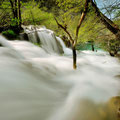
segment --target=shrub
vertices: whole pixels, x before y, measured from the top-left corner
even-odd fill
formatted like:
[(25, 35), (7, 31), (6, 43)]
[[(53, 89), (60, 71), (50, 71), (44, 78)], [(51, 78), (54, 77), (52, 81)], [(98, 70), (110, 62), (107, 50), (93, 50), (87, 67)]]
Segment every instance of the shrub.
[(7, 38), (12, 39), (17, 37), (17, 35), (14, 31), (9, 29), (10, 30), (3, 31), (2, 34), (7, 37)]
[(47, 12), (46, 11), (47, 7), (46, 9), (45, 7), (41, 9), (40, 7), (39, 9), (39, 5), (36, 5), (36, 2), (29, 2), (26, 4), (24, 4), (24, 8), (22, 10), (22, 21), (23, 25), (43, 25), (47, 27), (48, 29), (52, 29), (52, 30), (56, 31), (57, 27), (56, 27), (57, 25), (54, 19), (54, 17), (53, 13)]

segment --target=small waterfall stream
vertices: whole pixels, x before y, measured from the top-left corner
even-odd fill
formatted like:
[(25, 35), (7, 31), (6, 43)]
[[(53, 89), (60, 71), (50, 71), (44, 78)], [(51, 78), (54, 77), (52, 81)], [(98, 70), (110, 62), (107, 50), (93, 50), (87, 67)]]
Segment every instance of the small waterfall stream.
[[(50, 30), (45, 28), (45, 27), (42, 28), (36, 28), (37, 32), (39, 38), (41, 43), (41, 47), (45, 50), (50, 53), (63, 53), (64, 52), (63, 49), (64, 44), (61, 42), (62, 40), (61, 41), (59, 37), (59, 40), (57, 39), (58, 37), (55, 36), (54, 32)], [(34, 42), (32, 43), (37, 43), (37, 40), (35, 34), (35, 30), (32, 29), (35, 29), (31, 27), (33, 26), (29, 26), (29, 27), (26, 28), (28, 29), (24, 28), (24, 30), (28, 35), (29, 41)]]
[[(0, 36), (0, 44), (4, 45), (0, 49), (0, 67), (1, 65), (0, 74), (0, 120), (113, 120), (117, 119), (117, 115), (116, 111), (119, 106), (119, 102), (115, 102), (115, 105), (109, 103), (113, 97), (120, 95), (120, 80), (116, 76), (120, 74), (120, 64), (118, 59), (110, 57), (108, 53), (103, 51), (94, 52), (90, 51), (86, 51), (78, 52), (78, 57), (77, 61), (78, 65), (78, 69), (73, 71), (72, 66), (72, 57), (71, 50), (65, 46), (59, 37), (55, 37), (52, 31), (43, 28), (38, 33), (40, 38), (41, 44), (41, 48), (29, 42), (25, 41), (17, 41), (19, 40), (11, 41), (7, 41), (4, 37)], [(29, 41), (35, 42), (34, 32), (29, 34), (30, 31), (28, 29)], [(57, 44), (61, 44), (64, 54), (60, 55), (60, 50)]]

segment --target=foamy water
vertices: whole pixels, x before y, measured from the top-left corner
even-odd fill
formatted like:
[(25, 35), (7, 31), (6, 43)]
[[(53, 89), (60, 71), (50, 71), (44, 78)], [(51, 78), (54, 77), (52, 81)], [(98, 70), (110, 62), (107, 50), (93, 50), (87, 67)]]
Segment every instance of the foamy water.
[(106, 120), (107, 117), (109, 120), (113, 120), (115, 116), (111, 114), (111, 110), (106, 104), (112, 96), (113, 97), (119, 95), (120, 88), (120, 84), (119, 79), (115, 77), (115, 76), (120, 74), (120, 65), (118, 59), (109, 56), (107, 52), (101, 51), (96, 52), (88, 51), (78, 52), (77, 66), (77, 70), (72, 70), (72, 55), (70, 55), (71, 51), (69, 49), (66, 54), (61, 55), (50, 52), (49, 54), (43, 47), (38, 47), (29, 42), (23, 41), (8, 41), (0, 35), (0, 41), (5, 46), (0, 48), (0, 67), (1, 65), (0, 74), (0, 120)]

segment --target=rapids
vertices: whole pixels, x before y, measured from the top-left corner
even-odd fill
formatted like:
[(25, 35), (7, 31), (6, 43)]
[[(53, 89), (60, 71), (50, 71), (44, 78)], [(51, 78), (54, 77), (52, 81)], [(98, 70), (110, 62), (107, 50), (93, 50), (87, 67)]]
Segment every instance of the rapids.
[[(120, 80), (116, 76), (120, 74), (120, 64), (118, 59), (109, 56), (107, 52), (102, 51), (94, 52), (90, 51), (86, 51), (78, 52), (77, 65), (77, 70), (72, 70), (72, 53), (70, 49), (65, 47), (64, 43), (57, 37), (53, 39), (53, 33), (50, 37), (51, 31), (46, 32), (39, 32), (39, 36), (43, 46), (39, 47), (29, 42), (25, 41), (17, 41), (19, 40), (11, 41), (7, 41), (4, 37), (0, 36), (0, 44), (4, 45), (0, 49), (0, 67), (1, 65), (0, 74), (0, 120), (107, 120), (114, 120), (116, 112), (109, 106), (108, 101), (113, 97), (119, 95), (120, 89)], [(57, 39), (63, 48), (64, 54), (59, 54), (59, 50), (57, 46), (58, 43), (53, 40)], [(33, 38), (34, 34), (33, 35), (29, 35), (30, 38)]]

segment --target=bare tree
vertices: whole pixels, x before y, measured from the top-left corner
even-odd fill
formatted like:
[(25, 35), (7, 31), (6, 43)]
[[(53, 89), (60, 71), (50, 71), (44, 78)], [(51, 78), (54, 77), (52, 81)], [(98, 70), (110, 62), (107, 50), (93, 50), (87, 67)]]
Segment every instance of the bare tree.
[(76, 62), (77, 64), (77, 59), (76, 48), (75, 48), (77, 43), (79, 31), (82, 24), (86, 16), (88, 9), (88, 7), (90, 0), (86, 0), (85, 3), (84, 9), (82, 13), (77, 27), (76, 30), (75, 38), (73, 38), (69, 31), (68, 32), (67, 25), (63, 25), (59, 23), (57, 19), (55, 18), (57, 25), (65, 31), (69, 38), (70, 43), (71, 42), (73, 54), (73, 68), (76, 69), (77, 67)]
[(21, 24), (22, 20), (21, 15), (21, 5), (20, 0), (18, 0), (18, 12), (19, 24), (19, 28), (21, 28)]

